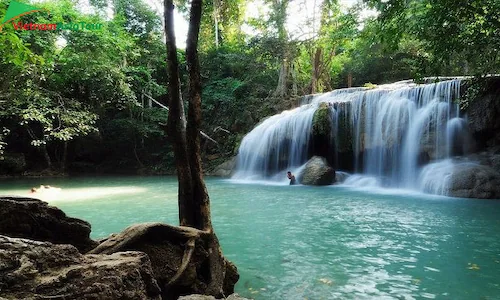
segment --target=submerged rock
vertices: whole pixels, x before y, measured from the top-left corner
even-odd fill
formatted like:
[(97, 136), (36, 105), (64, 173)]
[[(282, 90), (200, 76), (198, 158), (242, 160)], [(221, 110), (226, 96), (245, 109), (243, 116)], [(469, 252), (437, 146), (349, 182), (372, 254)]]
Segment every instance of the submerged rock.
[(57, 244), (70, 244), (76, 247), (80, 252), (84, 253), (97, 246), (97, 242), (90, 239), (91, 225), (87, 222), (79, 219), (67, 217), (65, 213), (56, 207), (50, 206), (47, 203), (37, 199), (17, 197), (0, 197), (0, 234), (12, 237), (27, 238), (40, 241), (45, 241)]
[(0, 236), (0, 282), (1, 298), (14, 299), (114, 299), (160, 299), (160, 290), (153, 276), (150, 261), (146, 254), (138, 252), (125, 252), (108, 255), (81, 255), (76, 248), (70, 245), (61, 245), (24, 239)]
[(308, 185), (329, 185), (335, 183), (335, 172), (333, 168), (329, 166), (325, 158), (318, 156), (313, 156), (306, 164), (303, 170), (299, 175), (298, 179), (301, 184)]

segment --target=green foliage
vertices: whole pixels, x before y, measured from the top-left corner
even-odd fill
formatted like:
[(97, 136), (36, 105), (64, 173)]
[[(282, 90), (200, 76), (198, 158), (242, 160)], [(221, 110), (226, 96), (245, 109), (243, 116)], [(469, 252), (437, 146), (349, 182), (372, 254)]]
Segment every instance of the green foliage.
[[(286, 25), (294, 16), (286, 14), (291, 5), (301, 5), (301, 1), (263, 0), (265, 15), (249, 20), (244, 19), (247, 0), (230, 1), (211, 0), (204, 1), (199, 50), (203, 85), (202, 102), (204, 120), (203, 131), (218, 141), (218, 146), (208, 142), (202, 146), (206, 154), (217, 154), (213, 162), (233, 154), (244, 134), (265, 117), (297, 105), (295, 96), (325, 91), (347, 86), (349, 77), (354, 86), (372, 87), (377, 84), (412, 78), (419, 80), (427, 76), (500, 73), (500, 42), (499, 1), (404, 0), (365, 0), (367, 4), (379, 12), (377, 17), (361, 21), (362, 5), (345, 10), (334, 0), (318, 1), (317, 14), (306, 16), (305, 26), (313, 32), (298, 37), (289, 33)], [(43, 158), (43, 154), (30, 149), (45, 150), (51, 159), (63, 166), (67, 147), (68, 165), (104, 172), (119, 170), (153, 172), (163, 172), (173, 169), (173, 156), (162, 126), (166, 123), (166, 110), (150, 105), (152, 99), (164, 103), (168, 97), (165, 46), (163, 41), (161, 16), (143, 0), (90, 0), (89, 13), (81, 13), (71, 0), (36, 1), (36, 6), (47, 8), (52, 14), (37, 13), (24, 16), (20, 21), (40, 23), (74, 22), (101, 23), (105, 29), (98, 31), (17, 31), (11, 26), (4, 26), (0, 39), (0, 154), (26, 153), (28, 166)], [(182, 93), (187, 94), (187, 76), (184, 50), (179, 50)], [(330, 109), (322, 105), (315, 115), (315, 131), (326, 132), (322, 121)], [(464, 107), (482, 91), (472, 85), (460, 104)], [(186, 17), (190, 1), (177, 0), (176, 5)], [(349, 135), (336, 138), (348, 147), (352, 147), (352, 139)], [(8, 0), (0, 0), (0, 15), (5, 15)], [(242, 30), (243, 25), (255, 28), (255, 34), (248, 36)], [(110, 18), (105, 14), (106, 8), (113, 8), (114, 15)], [(339, 126), (349, 127), (345, 120), (339, 120)]]
[(405, 1), (397, 0), (386, 1), (370, 0), (368, 2), (375, 8), (380, 11), (381, 36), (386, 40), (396, 46), (405, 36), (422, 41), (425, 49), (434, 55), (433, 63), (445, 65), (445, 68), (439, 71), (447, 73), (455, 68), (466, 74), (477, 75), (500, 71), (500, 58), (497, 53), (500, 46), (500, 17), (498, 13), (500, 9), (500, 2), (496, 0), (478, 0), (474, 1), (462, 0), (458, 1), (446, 0)]
[[(66, 149), (60, 150), (61, 143), (70, 143), (96, 132), (102, 132), (114, 127), (126, 134), (131, 134), (145, 141), (137, 144), (115, 142), (123, 137), (118, 130), (107, 136), (110, 150), (114, 150), (133, 153), (135, 160), (140, 161), (138, 150), (151, 139), (165, 138), (159, 123), (165, 121), (165, 112), (161, 112), (159, 118), (156, 110), (140, 108), (139, 100), (144, 100), (144, 94), (153, 97), (159, 97), (165, 94), (163, 83), (166, 79), (164, 46), (160, 34), (161, 23), (159, 17), (143, 1), (114, 1), (117, 13), (112, 20), (106, 20), (98, 15), (80, 13), (70, 0), (57, 1), (37, 2), (37, 7), (44, 7), (51, 11), (50, 15), (43, 13), (30, 14), (22, 18), (22, 22), (44, 23), (71, 22), (104, 23), (104, 30), (16, 31), (10, 26), (6, 26), (0, 37), (0, 49), (4, 54), (0, 59), (0, 66), (6, 71), (1, 73), (0, 98), (0, 125), (11, 131), (11, 135), (0, 140), (2, 149), (12, 152), (26, 152), (25, 146), (30, 145), (45, 150), (45, 158), (60, 161), (60, 167), (65, 167)], [(0, 6), (0, 13), (5, 12), (6, 6)], [(145, 151), (145, 160), (152, 155)], [(64, 42), (62, 46), (58, 46), (55, 41)], [(105, 2), (99, 2), (99, 8), (104, 6)], [(101, 156), (98, 149), (94, 156)], [(117, 128), (116, 124), (124, 125)]]

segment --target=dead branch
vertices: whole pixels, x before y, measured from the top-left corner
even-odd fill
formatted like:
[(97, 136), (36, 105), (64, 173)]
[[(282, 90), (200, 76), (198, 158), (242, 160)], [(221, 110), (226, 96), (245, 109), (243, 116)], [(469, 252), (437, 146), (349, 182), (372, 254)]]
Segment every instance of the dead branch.
[(211, 141), (216, 144), (218, 144), (218, 142), (213, 139), (205, 133), (204, 132), (200, 130), (200, 134), (203, 135), (201, 136)]
[(217, 126), (213, 131), (213, 132), (222, 131), (226, 132), (226, 133), (230, 134), (230, 131), (221, 127), (222, 126)]

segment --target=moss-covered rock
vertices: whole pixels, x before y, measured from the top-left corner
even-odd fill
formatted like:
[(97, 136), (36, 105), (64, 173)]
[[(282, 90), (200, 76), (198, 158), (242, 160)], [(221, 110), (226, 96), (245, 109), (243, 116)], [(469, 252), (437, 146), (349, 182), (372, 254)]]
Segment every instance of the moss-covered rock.
[(321, 103), (318, 108), (314, 113), (312, 123), (310, 151), (309, 156), (321, 156), (327, 158), (328, 162), (333, 165), (334, 163), (334, 156), (335, 152), (334, 143), (334, 129), (332, 115), (333, 111), (331, 105), (327, 103)]
[(314, 114), (313, 119), (313, 124), (312, 129), (314, 135), (330, 135), (332, 131), (332, 123), (331, 112), (332, 112), (328, 103), (321, 103), (320, 105)]

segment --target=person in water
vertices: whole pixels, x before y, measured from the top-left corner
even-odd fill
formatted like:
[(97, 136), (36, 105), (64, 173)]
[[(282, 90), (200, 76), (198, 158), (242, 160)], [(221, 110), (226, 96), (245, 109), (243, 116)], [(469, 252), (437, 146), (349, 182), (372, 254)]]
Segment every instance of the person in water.
[(31, 193), (34, 193), (46, 191), (51, 191), (56, 190), (54, 191), (58, 191), (62, 190), (60, 188), (56, 188), (49, 185), (40, 185), (40, 187), (38, 188), (34, 187), (31, 189)]
[(294, 185), (296, 184), (296, 180), (294, 175), (289, 171), (288, 170), (287, 175), (288, 179), (290, 179), (290, 185)]

